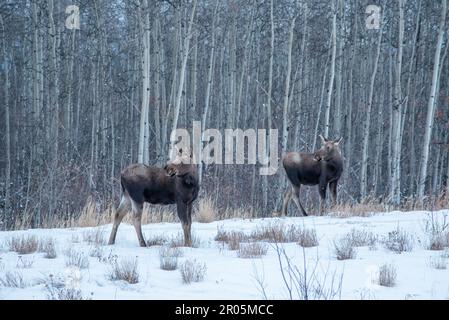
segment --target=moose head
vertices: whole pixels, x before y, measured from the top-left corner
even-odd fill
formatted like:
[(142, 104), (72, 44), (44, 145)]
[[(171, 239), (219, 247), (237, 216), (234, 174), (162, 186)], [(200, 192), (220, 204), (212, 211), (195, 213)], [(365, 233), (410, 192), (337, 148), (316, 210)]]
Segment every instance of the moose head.
[(320, 160), (328, 161), (335, 158), (336, 157), (341, 157), (341, 153), (340, 144), (344, 138), (340, 137), (339, 139), (333, 140), (325, 138), (320, 134), (319, 136), (321, 140), (322, 144), (321, 148), (314, 153), (314, 157), (316, 161), (322, 161)]

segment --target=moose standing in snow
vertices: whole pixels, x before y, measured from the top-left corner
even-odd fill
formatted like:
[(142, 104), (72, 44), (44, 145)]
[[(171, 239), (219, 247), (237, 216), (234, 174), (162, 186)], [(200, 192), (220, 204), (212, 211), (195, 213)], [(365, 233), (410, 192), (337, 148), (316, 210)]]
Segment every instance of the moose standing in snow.
[(308, 216), (300, 201), (300, 189), (301, 185), (318, 185), (320, 198), (320, 214), (323, 214), (326, 196), (326, 190), (328, 185), (332, 195), (333, 205), (335, 205), (337, 200), (337, 184), (343, 170), (343, 158), (341, 154), (340, 145), (342, 138), (335, 140), (326, 139), (321, 134), (322, 147), (313, 153), (293, 152), (287, 153), (283, 158), (282, 162), (289, 181), (291, 185), (285, 193), (284, 196), (281, 214), (283, 216), (287, 215), (288, 206), (289, 202), (292, 197), (304, 216)]
[(140, 246), (145, 247), (146, 245), (141, 228), (141, 221), (144, 202), (152, 204), (160, 204), (164, 205), (173, 204), (177, 204), (177, 213), (182, 224), (184, 235), (184, 246), (191, 246), (192, 242), (191, 237), (191, 223), (192, 205), (198, 195), (199, 187), (197, 171), (196, 165), (192, 164), (192, 157), (191, 153), (184, 153), (181, 148), (177, 153), (177, 157), (163, 168), (149, 166), (142, 164), (133, 164), (124, 169), (121, 173), (121, 180), (122, 194), (120, 203), (115, 213), (113, 225), (109, 241), (110, 245), (115, 243), (116, 234), (119, 226), (122, 220), (127, 213), (130, 203), (132, 207), (133, 222), (137, 235)]

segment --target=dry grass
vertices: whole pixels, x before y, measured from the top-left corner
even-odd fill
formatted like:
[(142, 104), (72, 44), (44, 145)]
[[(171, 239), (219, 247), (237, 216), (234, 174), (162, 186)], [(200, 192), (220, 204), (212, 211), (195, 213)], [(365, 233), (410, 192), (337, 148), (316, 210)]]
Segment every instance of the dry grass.
[(319, 244), (315, 229), (311, 229), (301, 228), (298, 234), (299, 238), (297, 242), (301, 247), (314, 247), (319, 245)]
[(199, 200), (199, 208), (198, 212), (196, 216), (196, 220), (201, 223), (209, 223), (215, 221), (216, 213), (216, 209), (215, 202), (209, 197), (202, 199)]
[(351, 238), (347, 235), (344, 236), (338, 239), (333, 242), (334, 246), (334, 252), (336, 256), (337, 260), (341, 260), (354, 259), (356, 256), (356, 252), (354, 244)]
[(383, 265), (379, 267), (379, 272), (377, 281), (380, 286), (393, 287), (396, 283), (397, 271), (395, 266), (391, 264), (383, 264)]
[(83, 241), (88, 243), (89, 244), (99, 246), (104, 245), (106, 244), (106, 240), (104, 235), (105, 231), (101, 228), (95, 228), (93, 229), (84, 231), (82, 235), (83, 237)]
[(68, 287), (66, 286), (67, 282), (63, 276), (50, 274), (44, 277), (45, 278), (38, 279), (37, 284), (42, 284), (45, 288), (48, 301), (49, 300), (87, 300), (83, 297), (80, 289)]
[(242, 243), (239, 247), (239, 248), (237, 252), (237, 256), (240, 258), (259, 258), (267, 254), (268, 249), (268, 245), (265, 243), (255, 242), (251, 242), (249, 243)]
[(408, 252), (413, 250), (414, 242), (412, 236), (404, 230), (398, 227), (397, 229), (392, 231), (388, 233), (388, 235), (383, 238), (382, 242), (385, 248), (389, 250), (399, 254), (403, 252)]
[(293, 225), (289, 225), (287, 226), (280, 222), (271, 222), (271, 223), (260, 225), (255, 228), (249, 237), (253, 240), (260, 241), (265, 241), (278, 243), (299, 242), (305, 237), (304, 230), (300, 227)]
[(444, 254), (441, 254), (437, 256), (432, 256), (430, 257), (428, 262), (430, 267), (435, 269), (442, 270), (448, 269), (447, 268), (447, 259)]
[(444, 250), (444, 248), (449, 247), (449, 222), (446, 215), (441, 216), (436, 214), (432, 212), (427, 216), (429, 217), (425, 220), (424, 227), (424, 231), (428, 238), (427, 241), (427, 249), (432, 250)]
[(189, 260), (191, 259), (187, 260), (181, 265), (180, 270), (181, 275), (183, 283), (185, 284), (189, 284), (193, 282), (200, 282), (204, 280), (206, 274), (207, 268), (205, 263), (202, 263), (195, 260)]
[(329, 215), (342, 218), (354, 217), (352, 216), (367, 217), (371, 216), (377, 212), (382, 212), (386, 211), (385, 206), (381, 204), (373, 202), (367, 202), (369, 203), (345, 204), (339, 204), (332, 208), (332, 212)]
[(361, 247), (368, 246), (371, 248), (375, 247), (378, 240), (376, 235), (371, 232), (366, 230), (362, 230), (353, 228), (347, 235), (351, 242), (354, 247)]
[(43, 252), (44, 254), (44, 258), (51, 259), (53, 259), (57, 257), (57, 253), (55, 241), (53, 238), (48, 238), (41, 241), (40, 240), (39, 248), (39, 252)]
[(226, 231), (221, 227), (219, 227), (217, 233), (217, 234), (214, 239), (216, 241), (222, 242), (222, 243), (227, 245), (230, 250), (238, 250), (241, 242), (248, 241), (249, 237), (244, 233), (240, 231)]
[(139, 282), (138, 263), (136, 258), (132, 259), (128, 258), (120, 261), (115, 261), (111, 263), (111, 268), (107, 275), (109, 279), (115, 281), (120, 280), (128, 282), (130, 284), (135, 284)]
[(169, 242), (169, 239), (162, 235), (153, 235), (145, 241), (148, 247), (155, 246), (161, 246)]
[(21, 256), (18, 256), (18, 261), (17, 259), (16, 267), (20, 269), (28, 269), (32, 267), (34, 263), (34, 259), (33, 257), (29, 258)]
[(24, 281), (22, 273), (18, 271), (8, 271), (3, 275), (5, 276), (0, 277), (0, 285), (5, 286), (3, 287), (20, 288), (25, 288), (28, 284)]
[[(168, 245), (171, 247), (184, 247), (184, 236), (182, 232), (179, 232), (176, 236), (172, 237), (168, 242)], [(196, 234), (193, 231), (191, 234), (191, 239), (192, 243), (191, 247), (194, 248), (198, 248), (200, 247), (202, 243), (200, 237)]]
[(76, 267), (80, 269), (87, 269), (89, 266), (89, 260), (87, 256), (82, 252), (77, 251), (71, 248), (65, 252), (66, 258), (65, 263), (67, 268), (68, 267)]
[(11, 238), (8, 242), (9, 250), (12, 251), (16, 252), (20, 254), (28, 254), (33, 253), (37, 251), (39, 247), (39, 241), (37, 237), (33, 235), (23, 235), (21, 236), (15, 236)]

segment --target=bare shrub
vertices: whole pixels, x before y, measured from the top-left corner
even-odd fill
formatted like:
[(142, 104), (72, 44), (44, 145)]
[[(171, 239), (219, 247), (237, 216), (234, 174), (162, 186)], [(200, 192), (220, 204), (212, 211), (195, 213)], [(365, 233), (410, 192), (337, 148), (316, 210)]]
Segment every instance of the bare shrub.
[(180, 268), (180, 272), (182, 277), (182, 280), (184, 284), (189, 284), (193, 282), (199, 282), (204, 280), (207, 271), (206, 264), (204, 263), (199, 262), (195, 260), (189, 260), (191, 259), (187, 260), (182, 264)]
[(104, 255), (104, 252), (103, 247), (97, 245), (93, 247), (92, 247), (89, 253), (89, 256), (92, 257), (97, 258), (100, 262)]
[(350, 240), (351, 241), (353, 246), (358, 247), (365, 247), (363, 246), (375, 247), (378, 239), (376, 235), (371, 232), (366, 230), (362, 230), (353, 228), (347, 235)]
[(36, 236), (32, 235), (24, 235), (20, 236), (15, 236), (10, 239), (8, 243), (9, 249), (11, 251), (18, 252), (16, 253), (23, 254), (28, 254), (33, 253), (37, 251), (39, 246), (39, 242)]
[(403, 252), (413, 251), (413, 239), (411, 235), (404, 230), (397, 227), (397, 229), (390, 232), (388, 234), (386, 237), (384, 237), (382, 242), (385, 248), (389, 249), (389, 250), (399, 254)]
[(66, 287), (67, 281), (63, 277), (59, 275), (55, 276), (51, 274), (41, 279), (38, 279), (38, 284), (43, 284), (45, 288), (46, 292), (47, 299), (52, 300), (86, 300), (82, 295), (82, 293), (80, 289), (72, 287)]
[(430, 267), (436, 269), (441, 270), (445, 270), (447, 267), (447, 261), (444, 255), (445, 254), (443, 254), (436, 256), (432, 256), (429, 258), (429, 262), (428, 262)]
[(22, 273), (18, 271), (7, 271), (2, 278), (1, 276), (0, 279), (0, 284), (5, 287), (18, 288), (25, 288), (28, 284), (24, 281)]
[(223, 243), (223, 244), (227, 244), (229, 249), (232, 250), (238, 250), (241, 242), (248, 241), (248, 236), (244, 233), (240, 231), (226, 231), (221, 227), (219, 227), (218, 230), (217, 234), (214, 239)]
[(199, 208), (198, 212), (196, 216), (197, 221), (201, 223), (209, 223), (215, 221), (216, 211), (215, 203), (212, 199), (212, 198), (209, 197), (207, 198), (200, 199), (199, 204)]
[(333, 242), (334, 246), (334, 252), (338, 260), (342, 260), (353, 259), (356, 257), (356, 252), (355, 247), (351, 238), (347, 235), (338, 239)]
[(182, 251), (179, 247), (174, 247), (162, 246), (159, 251), (160, 263), (160, 269), (169, 271), (177, 269), (178, 265), (178, 257), (182, 256)]
[(32, 267), (34, 263), (34, 258), (31, 258), (23, 257), (19, 255), (18, 257), (18, 261), (17, 262), (16, 267), (22, 269), (27, 269)]
[(71, 237), (70, 242), (73, 243), (79, 243), (79, 236), (76, 234), (72, 234)]
[(427, 236), (427, 250), (444, 250), (445, 247), (449, 247), (449, 221), (447, 221), (447, 215), (444, 215), (441, 217), (432, 212), (428, 217), (425, 222), (424, 229), (425, 233)]
[(169, 240), (165, 237), (162, 235), (154, 235), (150, 238), (149, 238), (146, 240), (147, 246), (151, 247), (152, 246), (161, 246), (166, 244)]
[(135, 284), (139, 282), (138, 263), (137, 258), (127, 258), (120, 261), (115, 261), (111, 263), (111, 267), (107, 275), (109, 279), (115, 281), (120, 280), (128, 282), (130, 284)]
[(280, 243), (295, 242), (300, 242), (302, 237), (304, 238), (306, 232), (311, 233), (309, 231), (305, 231), (300, 226), (290, 225), (286, 226), (285, 224), (277, 222), (272, 222), (267, 224), (257, 226), (253, 231), (250, 236), (250, 238), (256, 241), (264, 241)]
[(391, 264), (383, 264), (383, 265), (379, 267), (378, 282), (378, 284), (382, 286), (391, 287), (395, 286), (396, 283), (397, 271), (395, 266)]
[(301, 229), (298, 235), (298, 242), (296, 243), (302, 247), (314, 247), (319, 245), (319, 244), (315, 229), (308, 229), (304, 228), (302, 229)]
[(251, 242), (249, 243), (242, 243), (239, 247), (238, 251), (237, 252), (237, 256), (241, 258), (259, 258), (266, 254), (268, 250), (268, 248), (267, 244), (258, 242)]
[(41, 241), (40, 240), (39, 248), (39, 252), (43, 252), (44, 254), (44, 258), (51, 259), (53, 259), (57, 257), (57, 253), (56, 249), (55, 240), (52, 238), (48, 238)]
[[(288, 294), (290, 300), (298, 299), (303, 300), (326, 300), (341, 299), (342, 283), (344, 274), (338, 275), (335, 269), (332, 273), (329, 267), (323, 273), (319, 273), (319, 260), (317, 259), (314, 265), (310, 265), (306, 256), (306, 251), (304, 247), (301, 248), (302, 252), (302, 263), (298, 266), (286, 252), (283, 246), (276, 243), (274, 245), (278, 260), (280, 273), (281, 273), (284, 286)], [(259, 280), (259, 286), (263, 285)], [(261, 291), (265, 292), (263, 287)], [(266, 298), (266, 293), (263, 294)]]
[(85, 269), (89, 267), (89, 261), (87, 256), (82, 252), (77, 251), (71, 248), (65, 252), (66, 258), (65, 263), (67, 267), (76, 267), (80, 269)]
[(97, 246), (104, 245), (106, 244), (106, 240), (104, 236), (104, 230), (99, 228), (95, 228), (93, 229), (84, 231), (83, 234), (83, 241), (87, 242), (88, 244), (92, 244)]

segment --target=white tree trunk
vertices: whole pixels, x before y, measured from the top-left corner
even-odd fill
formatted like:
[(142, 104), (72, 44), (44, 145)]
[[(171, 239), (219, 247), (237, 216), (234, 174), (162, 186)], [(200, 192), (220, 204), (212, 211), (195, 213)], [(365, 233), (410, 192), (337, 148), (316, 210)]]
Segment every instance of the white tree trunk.
[(423, 144), (423, 148), (421, 157), (420, 170), (418, 185), (418, 200), (421, 204), (424, 197), (425, 185), (427, 174), (429, 154), (431, 136), (434, 122), (435, 108), (439, 90), (438, 85), (438, 78), (440, 66), (440, 59), (441, 51), (445, 29), (444, 31), (447, 7), (447, 0), (442, 0), (442, 10), (437, 43), (434, 57), (434, 61), (431, 88), (428, 102), (425, 132)]
[(329, 137), (330, 117), (330, 108), (332, 100), (332, 94), (335, 76), (336, 51), (337, 47), (336, 35), (337, 31), (337, 25), (336, 21), (337, 13), (335, 5), (335, 0), (332, 0), (332, 53), (330, 73), (330, 78), (329, 83), (327, 100), (325, 110), (325, 124), (324, 135), (327, 139)]
[(379, 59), (380, 55), (383, 29), (382, 27), (379, 31), (376, 55), (374, 63), (373, 71), (371, 76), (369, 94), (365, 120), (364, 127), (364, 134), (362, 146), (362, 154), (361, 171), (360, 175), (361, 179), (361, 195), (362, 201), (367, 195), (367, 174), (368, 160), (369, 142), (369, 138), (371, 119), (371, 112), (372, 108), (374, 91), (374, 87), (378, 66)]

